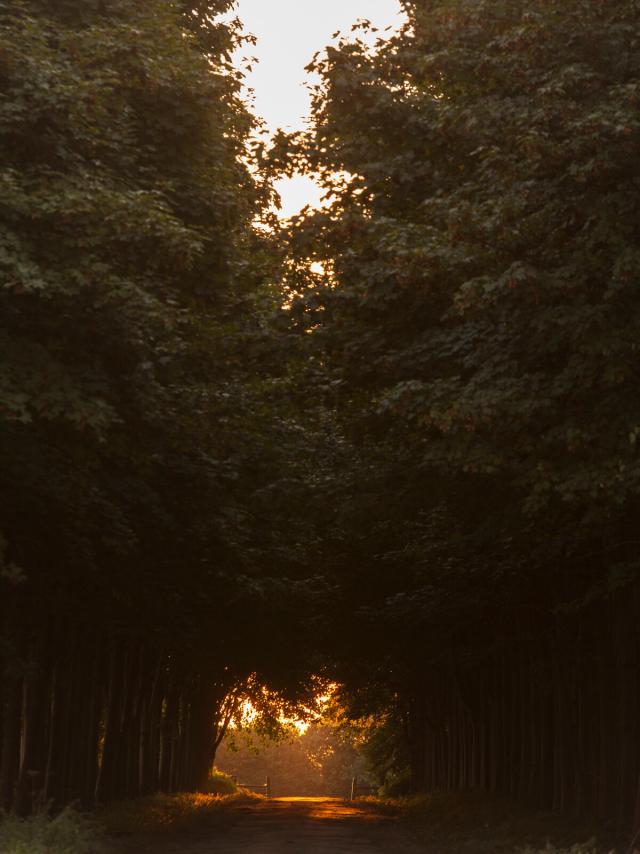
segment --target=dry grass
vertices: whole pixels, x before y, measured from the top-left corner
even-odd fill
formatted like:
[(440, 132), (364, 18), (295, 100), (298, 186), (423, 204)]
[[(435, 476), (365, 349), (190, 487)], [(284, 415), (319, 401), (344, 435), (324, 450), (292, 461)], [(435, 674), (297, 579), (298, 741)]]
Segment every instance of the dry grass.
[(201, 821), (223, 816), (232, 807), (262, 800), (261, 796), (242, 790), (229, 795), (193, 794), (155, 795), (136, 800), (112, 804), (99, 810), (95, 816), (110, 836), (122, 836), (190, 827)]

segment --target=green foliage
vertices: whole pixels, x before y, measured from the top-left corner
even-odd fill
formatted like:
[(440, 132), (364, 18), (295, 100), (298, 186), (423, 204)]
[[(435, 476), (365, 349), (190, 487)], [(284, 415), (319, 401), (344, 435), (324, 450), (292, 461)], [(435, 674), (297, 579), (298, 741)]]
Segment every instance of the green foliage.
[(238, 788), (232, 777), (216, 768), (214, 768), (210, 775), (207, 785), (207, 793), (221, 796), (234, 794)]
[(101, 849), (99, 832), (96, 824), (73, 810), (68, 808), (53, 818), (45, 811), (39, 812), (27, 819), (21, 819), (15, 816), (0, 816), (0, 851), (4, 854), (94, 854)]
[[(34, 1), (4, 7), (0, 21), (4, 107), (0, 116), (3, 241), (0, 263), (3, 271), (1, 347), (2, 351), (3, 493), (14, 509), (3, 521), (10, 554), (20, 554), (26, 572), (43, 562), (30, 531), (40, 529), (39, 542), (74, 581), (93, 574), (99, 598), (107, 592), (98, 577), (113, 562), (154, 560), (144, 541), (146, 528), (166, 526), (180, 482), (199, 458), (201, 488), (221, 493), (224, 461), (214, 461), (201, 439), (215, 393), (201, 382), (217, 359), (203, 338), (234, 294), (243, 264), (249, 224), (260, 195), (240, 160), (251, 121), (237, 96), (238, 82), (224, 61), (205, 58), (195, 38), (185, 38), (184, 14), (175, 4), (67, 3), (54, 7)], [(192, 537), (201, 540), (196, 515), (191, 513)], [(56, 588), (64, 606), (66, 584)]]
[(416, 461), (435, 475), (507, 478), (519, 492), (522, 509), (531, 515), (553, 508), (589, 525), (600, 524), (609, 510), (637, 497), (639, 474), (631, 436), (637, 413), (628, 405), (636, 384), (633, 327), (639, 318), (631, 284), (638, 275), (637, 208), (640, 69), (637, 62), (637, 19), (631, 3), (615, 2), (604, 6), (579, 1), (568, 3), (503, 4), (459, 2), (451, 12), (431, 3), (414, 4), (413, 27), (369, 55), (362, 43), (345, 44), (316, 63), (326, 87), (316, 94), (316, 125), (303, 152), (336, 195), (336, 212), (312, 214), (298, 224), (294, 237), (302, 264), (309, 258), (329, 261), (340, 287), (312, 284), (302, 302), (309, 324), (320, 324), (318, 337), (339, 354), (338, 377), (351, 394), (360, 394), (373, 428), (388, 430), (413, 447)]
[[(295, 500), (293, 476), (284, 477), (286, 448), (294, 439), (302, 446), (299, 425), (283, 407), (281, 343), (268, 324), (279, 302), (271, 281), (278, 264), (273, 241), (251, 227), (270, 196), (268, 176), (254, 177), (250, 172), (252, 119), (240, 97), (240, 77), (228, 57), (242, 37), (236, 24), (219, 24), (215, 16), (231, 7), (227, 0), (188, 4), (158, 0), (148, 3), (21, 0), (0, 6), (0, 72), (4, 97), (0, 117), (0, 181), (2, 188), (0, 255), (0, 395), (2, 532), (7, 544), (5, 569), (18, 565), (30, 581), (13, 596), (45, 603), (42, 608), (121, 632), (145, 633), (154, 642), (169, 632), (176, 640), (177, 653), (206, 658), (209, 667), (224, 667), (215, 648), (221, 632), (235, 633), (238, 613), (245, 613), (247, 629), (236, 644), (232, 685), (259, 668), (252, 651), (272, 620), (264, 606), (280, 598), (283, 611), (306, 592), (279, 579), (298, 572), (303, 545), (274, 552)], [(210, 619), (221, 600), (236, 604)], [(262, 660), (276, 659), (266, 642)], [(267, 506), (273, 524), (261, 520)]]
[[(640, 498), (640, 473), (635, 447), (636, 329), (640, 323), (633, 282), (640, 276), (638, 233), (640, 67), (636, 10), (627, 0), (602, 5), (587, 2), (479, 3), (461, 0), (450, 7), (424, 2), (407, 4), (411, 24), (371, 52), (362, 41), (346, 41), (315, 61), (323, 80), (315, 94), (315, 124), (309, 134), (278, 142), (274, 156), (315, 171), (335, 198), (333, 208), (303, 215), (290, 229), (292, 324), (311, 333), (311, 348), (326, 363), (326, 380), (349, 438), (357, 448), (349, 494), (359, 485), (366, 525), (367, 577), (375, 602), (406, 625), (421, 614), (459, 624), (466, 609), (476, 613), (475, 595), (508, 600), (520, 560), (528, 562), (532, 581), (558, 560), (592, 554), (599, 539), (611, 544), (607, 562), (618, 565), (629, 559), (623, 531)], [(348, 564), (366, 564), (358, 550), (355, 519), (341, 520)], [(318, 260), (326, 267), (324, 278), (308, 270)]]
[(383, 798), (393, 798), (408, 794), (412, 789), (411, 771), (405, 736), (398, 721), (389, 714), (385, 717), (377, 718), (368, 728), (362, 748), (369, 772), (380, 788), (380, 793)]

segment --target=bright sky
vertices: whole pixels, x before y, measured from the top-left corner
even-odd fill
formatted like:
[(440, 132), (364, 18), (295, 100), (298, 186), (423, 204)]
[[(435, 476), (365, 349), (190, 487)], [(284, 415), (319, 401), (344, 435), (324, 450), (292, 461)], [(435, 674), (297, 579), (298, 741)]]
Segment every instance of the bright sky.
[[(304, 83), (310, 79), (304, 70), (316, 52), (328, 45), (337, 31), (347, 34), (358, 19), (366, 18), (381, 30), (390, 26), (396, 28), (402, 21), (400, 0), (238, 0), (235, 12), (243, 22), (245, 31), (258, 37), (257, 47), (244, 50), (247, 54), (259, 58), (246, 82), (255, 91), (255, 110), (266, 122), (271, 132), (280, 127), (291, 130), (302, 128), (310, 106), (310, 97)], [(322, 192), (308, 179), (300, 176), (277, 184), (283, 203), (282, 216), (291, 216), (307, 204), (316, 205)]]

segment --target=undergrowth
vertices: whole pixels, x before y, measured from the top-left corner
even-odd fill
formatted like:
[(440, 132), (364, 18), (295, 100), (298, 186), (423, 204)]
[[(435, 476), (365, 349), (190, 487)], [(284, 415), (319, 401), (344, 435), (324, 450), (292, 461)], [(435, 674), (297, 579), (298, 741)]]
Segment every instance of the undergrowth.
[(53, 817), (43, 810), (26, 819), (12, 815), (0, 814), (0, 854), (96, 854), (100, 849), (100, 834), (96, 823), (70, 808)]
[(230, 807), (264, 800), (260, 795), (240, 790), (227, 795), (205, 794), (159, 794), (131, 801), (120, 802), (104, 807), (97, 813), (97, 817), (109, 835), (127, 835), (140, 832), (151, 832), (187, 826), (201, 820), (208, 819), (221, 815)]
[(207, 784), (207, 793), (217, 795), (230, 795), (235, 794), (238, 790), (238, 786), (233, 778), (224, 772), (214, 768), (209, 777)]
[[(427, 853), (452, 854), (466, 851), (472, 854), (597, 854), (614, 853), (612, 839), (596, 840), (598, 829), (588, 822), (579, 822), (556, 813), (527, 809), (501, 799), (489, 797), (481, 793), (470, 792), (466, 793), (439, 793), (386, 800), (383, 805), (387, 809), (394, 809), (421, 839), (425, 843)], [(575, 840), (588, 840), (577, 845)]]
[(210, 794), (159, 794), (135, 800), (117, 803), (101, 808), (90, 818), (69, 807), (54, 817), (44, 810), (25, 819), (11, 814), (0, 814), (0, 854), (100, 854), (104, 849), (106, 836), (125, 836), (190, 826), (202, 820), (223, 816), (226, 810), (234, 806), (263, 801), (262, 796), (239, 789), (227, 775), (214, 772), (210, 780)]

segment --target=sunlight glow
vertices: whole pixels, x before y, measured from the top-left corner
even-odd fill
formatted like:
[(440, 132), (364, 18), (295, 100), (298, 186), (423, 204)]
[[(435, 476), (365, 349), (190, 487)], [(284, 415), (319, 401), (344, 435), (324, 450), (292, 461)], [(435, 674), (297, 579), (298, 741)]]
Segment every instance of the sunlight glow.
[(311, 178), (301, 175), (296, 175), (290, 178), (283, 178), (275, 182), (275, 188), (280, 196), (282, 206), (279, 212), (280, 218), (289, 218), (295, 215), (307, 205), (314, 208), (320, 208), (327, 205), (329, 201), (321, 199), (325, 192)]
[[(369, 20), (380, 31), (371, 37), (371, 41), (400, 26), (404, 19), (399, 0), (324, 0), (320, 3), (304, 0), (239, 0), (232, 14), (240, 16), (245, 31), (256, 36), (258, 45), (242, 49), (242, 56), (257, 58), (247, 75), (247, 87), (253, 94), (253, 109), (263, 118), (270, 134), (281, 128), (291, 131), (303, 129), (310, 110), (309, 84), (314, 82), (304, 70), (315, 54), (336, 41), (335, 35), (338, 31), (347, 36), (354, 24), (362, 18)], [(277, 183), (282, 200), (281, 217), (290, 217), (307, 205), (319, 207), (322, 191), (308, 178), (298, 176)]]
[[(337, 689), (337, 684), (325, 684), (324, 692), (313, 697), (310, 705), (299, 708), (300, 717), (295, 717), (285, 714), (284, 709), (279, 714), (280, 724), (293, 726), (299, 735), (303, 735), (308, 729), (311, 723), (320, 720), (334, 697)], [(231, 729), (236, 729), (250, 727), (260, 716), (260, 711), (248, 697), (242, 701), (237, 713), (231, 720)], [(263, 688), (266, 697), (269, 691)]]
[[(237, 719), (232, 720), (231, 728), (248, 727), (258, 719), (259, 713), (250, 700), (245, 700), (241, 707)], [(309, 722), (303, 720), (288, 717), (283, 714), (280, 717), (280, 723), (284, 725), (293, 725), (299, 735), (303, 735), (309, 727)]]

